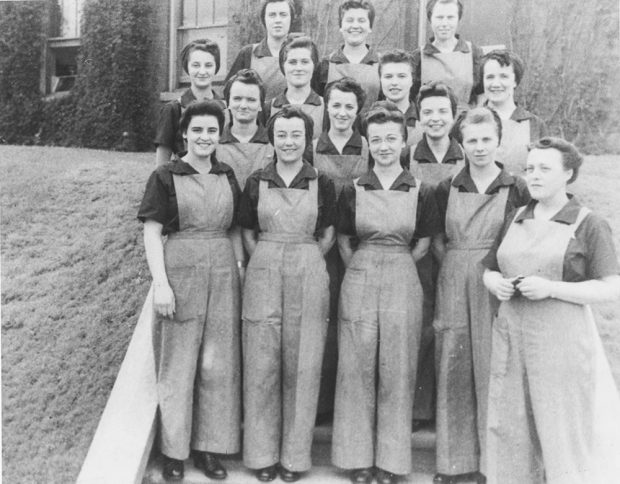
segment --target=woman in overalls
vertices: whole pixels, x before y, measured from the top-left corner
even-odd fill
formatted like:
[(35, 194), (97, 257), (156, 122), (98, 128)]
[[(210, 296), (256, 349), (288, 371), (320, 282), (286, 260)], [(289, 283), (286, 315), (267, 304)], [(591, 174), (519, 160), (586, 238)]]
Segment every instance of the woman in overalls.
[(463, 14), (463, 5), (461, 0), (430, 0), (426, 7), (427, 16), (433, 35), (430, 40), (424, 46), (414, 51), (415, 76), (413, 90), (414, 99), (422, 85), (432, 81), (442, 81), (452, 89), (458, 100), (458, 113), (475, 104), (476, 98), (474, 91), (478, 84), (479, 66), (479, 61), (482, 56), (482, 50), (468, 41), (461, 39), (457, 33), (460, 20)]
[(225, 127), (217, 148), (217, 155), (219, 160), (231, 166), (242, 189), (245, 185), (246, 180), (251, 173), (266, 166), (273, 159), (273, 148), (269, 142), (266, 129), (259, 121), (265, 94), (263, 83), (257, 73), (249, 68), (240, 71), (228, 80), (224, 88), (224, 97), (231, 113), (232, 123)]
[(453, 129), (454, 136), (462, 144), (468, 163), (459, 173), (440, 182), (435, 193), (444, 233), (434, 239), (433, 248), (441, 264), (438, 277), (434, 321), (436, 356), (437, 360), (436, 459), (437, 474), (434, 479), (435, 484), (458, 482), (465, 479), (484, 479), (478, 473), (484, 466), (484, 443), (491, 343), (491, 321), (497, 305), (483, 285), (481, 261), (497, 238), (507, 214), (530, 201), (524, 180), (511, 175), (495, 162), (495, 155), (501, 140), (501, 122), (497, 114), (488, 108), (481, 107), (462, 113), (457, 120)]
[[(380, 484), (390, 484), (412, 471), (411, 424), (417, 358), (422, 321), (422, 291), (414, 262), (428, 250), (431, 238), (439, 229), (436, 207), (431, 187), (418, 181), (400, 165), (400, 154), (406, 145), (406, 129), (402, 113), (379, 108), (368, 112), (367, 121), (369, 147), (374, 159), (374, 167), (345, 187), (339, 199), (338, 242), (346, 270), (340, 294), (339, 327), (339, 352), (332, 448), (332, 462), (338, 467), (349, 470), (351, 482), (369, 484), (374, 476)], [(355, 251), (352, 247), (351, 238), (358, 238), (360, 242)], [(412, 251), (411, 245), (414, 237), (420, 240)]]
[[(368, 145), (355, 126), (359, 114), (365, 103), (365, 94), (360, 84), (352, 78), (344, 77), (328, 84), (325, 91), (324, 99), (330, 123), (330, 130), (322, 132), (318, 139), (313, 142), (314, 152), (314, 167), (331, 177), (334, 182), (338, 198), (344, 185), (366, 172), (368, 167)], [(337, 362), (337, 326), (338, 298), (344, 271), (344, 267), (337, 248), (335, 245), (326, 256), (327, 268), (330, 278), (330, 318), (324, 356), (318, 412), (318, 421), (322, 422), (331, 418), (333, 411)]]
[[(287, 105), (299, 106), (313, 121), (312, 139), (318, 138), (322, 131), (325, 107), (323, 100), (311, 87), (311, 82), (315, 68), (318, 62), (318, 51), (313, 41), (308, 36), (294, 37), (290, 36), (281, 48), (279, 60), (281, 69), (286, 79), (286, 89), (269, 102), (265, 103), (264, 112), (265, 120), (269, 118)], [(307, 147), (311, 151), (311, 145)]]
[(338, 21), (344, 44), (322, 59), (317, 69), (314, 85), (316, 90), (320, 95), (324, 95), (327, 84), (343, 77), (349, 77), (355, 79), (362, 87), (366, 95), (367, 107), (377, 100), (380, 92), (380, 86), (378, 68), (378, 58), (375, 52), (366, 42), (368, 37), (371, 33), (375, 17), (375, 10), (371, 2), (366, 0), (345, 0), (338, 7)]
[(567, 193), (567, 186), (577, 178), (582, 158), (573, 145), (561, 139), (546, 137), (534, 143), (527, 159), (526, 178), (533, 200), (516, 214), (504, 232), (499, 248), (490, 252), (484, 262), (489, 269), (484, 274), (484, 285), (502, 302), (493, 326), (491, 373), (487, 442), (487, 478), (491, 484), (604, 484), (618, 481), (620, 474), (620, 398), (597, 331), (590, 304), (620, 299), (620, 270), (609, 224)]
[[(423, 137), (412, 152), (410, 170), (414, 176), (422, 181), (434, 186), (447, 177), (455, 175), (464, 165), (464, 155), (459, 144), (450, 134), (456, 116), (457, 102), (450, 88), (445, 84), (438, 82), (431, 82), (420, 89), (416, 101), (416, 105), (420, 119), (419, 124), (423, 131)], [(437, 258), (430, 250), (417, 264), (418, 273), (424, 294), (422, 337), (418, 361), (418, 373), (416, 381), (416, 392), (413, 411), (414, 431), (435, 421), (436, 382), (433, 320), (434, 316), (435, 294), (439, 265)]]
[(263, 81), (265, 88), (265, 100), (269, 102), (286, 88), (286, 82), (278, 61), (280, 48), (286, 39), (295, 16), (295, 6), (292, 0), (264, 0), (261, 6), (260, 19), (266, 31), (266, 37), (259, 43), (246, 45), (240, 50), (226, 77), (226, 82), (240, 70), (250, 68), (256, 71)]
[(501, 162), (506, 170), (517, 175), (524, 176), (529, 143), (539, 139), (547, 134), (546, 124), (538, 117), (515, 103), (514, 93), (521, 81), (524, 71), (523, 61), (515, 53), (505, 50), (494, 50), (484, 56), (480, 62), (481, 76), (487, 105), (495, 110), (499, 115), (502, 122), (503, 137), (497, 155), (497, 161)]
[(241, 199), (239, 219), (246, 248), (250, 256), (243, 296), (244, 441), (243, 456), (244, 464), (255, 471), (259, 481), (273, 481), (278, 471), (285, 482), (294, 482), (311, 467), (311, 449), (329, 307), (329, 283), (324, 256), (334, 243), (335, 193), (332, 181), (302, 158), (307, 145), (311, 143), (312, 121), (298, 106), (287, 106), (272, 117), (267, 126), (270, 142), (274, 145), (276, 157), (273, 163), (249, 176)]
[(220, 67), (220, 50), (218, 44), (208, 39), (197, 39), (187, 44), (183, 49), (180, 56), (182, 65), (190, 80), (190, 87), (183, 93), (179, 99), (171, 101), (163, 105), (160, 111), (154, 143), (156, 147), (156, 167), (165, 164), (186, 151), (183, 137), (179, 127), (183, 111), (192, 103), (198, 101), (217, 100), (223, 110), (227, 107), (212, 87), (213, 79)]
[[(144, 223), (144, 238), (146, 257), (153, 280), (153, 304), (156, 315), (153, 338), (156, 363), (160, 429), (160, 448), (164, 458), (163, 475), (168, 480), (182, 480), (184, 472), (184, 461), (193, 450), (195, 464), (211, 479), (224, 479), (227, 473), (215, 454), (234, 454), (240, 450), (240, 338), (239, 267), (243, 267), (243, 251), (240, 234), (235, 224), (235, 211), (240, 191), (232, 169), (217, 160), (214, 154), (225, 119), (219, 103), (211, 101), (190, 104), (180, 120), (180, 128), (188, 147), (187, 154), (174, 162), (158, 167), (149, 178), (138, 216)], [(168, 241), (161, 242), (165, 234)]]

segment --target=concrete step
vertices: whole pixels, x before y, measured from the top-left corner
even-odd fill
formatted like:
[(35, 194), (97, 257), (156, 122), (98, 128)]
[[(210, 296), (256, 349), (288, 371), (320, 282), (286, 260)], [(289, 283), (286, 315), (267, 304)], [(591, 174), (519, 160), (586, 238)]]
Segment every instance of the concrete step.
[[(304, 474), (299, 482), (303, 484), (327, 484), (350, 483), (348, 473), (335, 467), (331, 463), (331, 426), (325, 425), (315, 429), (312, 451), (313, 467), (308, 473)], [(400, 483), (419, 484), (431, 484), (435, 469), (435, 434), (434, 429), (424, 429), (412, 434), (413, 472), (399, 481)], [(257, 484), (258, 482), (252, 471), (244, 467), (240, 455), (234, 455), (221, 460), (228, 471), (228, 479), (224, 481), (217, 481), (209, 479), (199, 470), (195, 468), (190, 458), (185, 463), (185, 477), (182, 483), (191, 484), (205, 484), (211, 482), (222, 482), (228, 484)], [(149, 462), (144, 477), (143, 484), (163, 484), (167, 482), (161, 475), (162, 465), (160, 457), (155, 457)], [(278, 484), (282, 482), (278, 477), (274, 482)]]

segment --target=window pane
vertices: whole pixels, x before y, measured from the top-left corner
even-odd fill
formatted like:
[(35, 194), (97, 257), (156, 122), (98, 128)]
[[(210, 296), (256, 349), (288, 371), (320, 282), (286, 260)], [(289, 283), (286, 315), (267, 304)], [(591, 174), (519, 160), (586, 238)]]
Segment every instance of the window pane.
[(228, 17), (228, 2), (222, 1), (214, 1), (214, 22), (219, 24), (220, 23), (227, 23)]
[(60, 33), (61, 37), (70, 38), (80, 37), (80, 30), (79, 23), (84, 0), (59, 0), (59, 4), (62, 17), (61, 29)]
[(183, 0), (182, 7), (182, 26), (196, 26), (196, 2), (201, 0)]
[[(213, 25), (214, 11), (214, 0), (197, 0), (196, 25), (199, 26), (204, 26)], [(221, 1), (218, 3), (227, 3)]]

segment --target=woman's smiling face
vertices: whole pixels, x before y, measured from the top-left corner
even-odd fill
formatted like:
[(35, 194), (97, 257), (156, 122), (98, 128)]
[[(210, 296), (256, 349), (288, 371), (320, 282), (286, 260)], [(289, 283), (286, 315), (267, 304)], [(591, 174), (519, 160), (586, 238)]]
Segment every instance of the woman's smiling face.
[(216, 73), (217, 65), (214, 57), (211, 53), (200, 50), (194, 50), (190, 53), (187, 66), (191, 84), (200, 89), (205, 89), (211, 86), (213, 78)]
[(211, 155), (215, 150), (219, 141), (220, 134), (218, 121), (216, 117), (211, 115), (199, 115), (191, 117), (185, 136), (188, 148), (188, 153), (197, 158), (205, 158)]
[(306, 139), (305, 126), (304, 120), (296, 116), (292, 118), (279, 118), (275, 120), (273, 129), (274, 147), (278, 161), (286, 164), (296, 162), (302, 159), (305, 148)]

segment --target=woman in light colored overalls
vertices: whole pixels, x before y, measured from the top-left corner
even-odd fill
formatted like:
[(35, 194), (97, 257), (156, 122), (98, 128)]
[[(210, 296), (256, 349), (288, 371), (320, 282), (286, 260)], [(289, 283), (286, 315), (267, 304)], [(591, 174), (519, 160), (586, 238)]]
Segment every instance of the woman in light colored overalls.
[[(332, 459), (334, 465), (349, 470), (352, 483), (369, 484), (375, 476), (379, 484), (390, 484), (412, 471), (411, 428), (417, 359), (422, 321), (422, 292), (415, 263), (429, 248), (431, 237), (440, 230), (432, 188), (416, 179), (400, 163), (400, 155), (406, 144), (406, 128), (401, 111), (379, 108), (370, 110), (366, 119), (369, 147), (374, 159), (374, 166), (344, 188), (339, 199), (338, 243), (346, 269), (340, 296), (339, 321), (339, 353), (333, 430)], [(359, 245), (353, 251), (352, 239), (359, 239)], [(418, 244), (411, 248), (414, 237), (418, 239)]]
[(475, 479), (483, 483), (483, 477), (479, 473), (484, 467), (484, 444), (491, 344), (491, 324), (498, 302), (490, 296), (482, 283), (483, 270), (480, 264), (500, 232), (507, 215), (530, 200), (524, 180), (509, 174), (494, 159), (501, 137), (501, 122), (497, 113), (483, 106), (462, 113), (454, 124), (453, 133), (464, 149), (468, 162), (459, 173), (440, 182), (435, 191), (438, 207), (444, 228), (443, 233), (433, 241), (433, 248), (441, 263), (437, 283), (434, 322), (437, 365), (436, 452), (436, 484), (451, 483)]
[(186, 155), (157, 168), (149, 178), (138, 216), (144, 223), (144, 239), (146, 255), (153, 282), (153, 304), (156, 315), (153, 331), (160, 427), (160, 448), (164, 458), (163, 475), (168, 480), (182, 480), (184, 473), (184, 461), (193, 449), (195, 464), (211, 479), (224, 479), (227, 473), (215, 454), (233, 454), (240, 450), (240, 393), (241, 387), (240, 355), (239, 272), (244, 264), (240, 233), (235, 224), (236, 207), (240, 192), (233, 170), (217, 160), (214, 154), (225, 118), (219, 103), (210, 101), (190, 104), (181, 118), (180, 128), (189, 148)]
[(329, 307), (329, 283), (324, 256), (334, 243), (335, 193), (333, 182), (324, 174), (320, 173), (303, 158), (307, 146), (311, 144), (312, 121), (299, 106), (286, 106), (268, 121), (267, 131), (276, 153), (274, 161), (248, 178), (241, 200), (239, 218), (246, 250), (250, 255), (243, 295), (244, 441), (243, 460), (247, 467), (254, 470), (259, 481), (274, 480), (278, 471), (285, 482), (294, 482), (311, 467), (311, 449)]
[(606, 484), (619, 481), (620, 475), (620, 398), (599, 337), (590, 304), (620, 299), (620, 269), (610, 228), (607, 222), (579, 203), (575, 197), (567, 193), (567, 185), (577, 178), (582, 158), (573, 145), (561, 139), (546, 137), (534, 143), (527, 159), (527, 182), (533, 200), (516, 214), (503, 232), (501, 243), (484, 261), (488, 269), (484, 275), (484, 284), (502, 302), (493, 326), (491, 373), (487, 435), (487, 475), (489, 484)]

